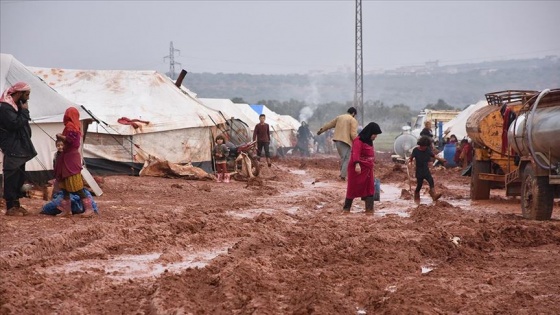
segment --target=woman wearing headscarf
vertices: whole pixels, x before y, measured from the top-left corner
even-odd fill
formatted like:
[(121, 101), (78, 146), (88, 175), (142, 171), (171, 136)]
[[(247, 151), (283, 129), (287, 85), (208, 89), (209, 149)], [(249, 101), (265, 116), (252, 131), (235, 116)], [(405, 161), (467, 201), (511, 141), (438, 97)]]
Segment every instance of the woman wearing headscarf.
[(363, 129), (353, 141), (352, 146), (350, 160), (347, 169), (348, 173), (347, 190), (343, 210), (349, 212), (354, 198), (360, 198), (365, 201), (366, 213), (373, 213), (375, 187), (374, 186), (374, 161), (375, 155), (373, 143), (378, 134), (383, 133), (377, 123), (371, 122)]
[(0, 145), (3, 155), (4, 197), (6, 201), (6, 215), (11, 215), (28, 214), (27, 210), (20, 205), (19, 199), (24, 196), (21, 189), (25, 180), (25, 163), (37, 155), (36, 151), (31, 140), (31, 129), (29, 125), (30, 115), (28, 104), (31, 88), (26, 82), (17, 82), (12, 86), (5, 90), (0, 97)]
[(78, 195), (83, 203), (84, 211), (81, 215), (83, 217), (89, 217), (94, 214), (91, 197), (87, 196), (84, 191), (83, 179), (81, 175), (82, 165), (82, 159), (79, 151), (82, 135), (78, 109), (69, 106), (64, 115), (63, 122), (65, 127), (62, 133), (55, 136), (64, 142), (64, 147), (62, 153), (58, 155), (55, 165), (55, 176), (60, 188), (63, 192), (64, 198), (59, 207), (62, 216), (72, 216), (70, 193)]

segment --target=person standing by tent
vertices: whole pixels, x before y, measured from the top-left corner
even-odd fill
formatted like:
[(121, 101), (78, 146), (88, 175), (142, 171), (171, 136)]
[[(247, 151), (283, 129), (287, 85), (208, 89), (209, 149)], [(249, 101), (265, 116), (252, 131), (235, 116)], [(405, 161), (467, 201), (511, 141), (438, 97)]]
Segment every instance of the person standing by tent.
[(346, 180), (347, 174), (347, 168), (352, 144), (357, 135), (358, 122), (355, 118), (357, 111), (354, 107), (350, 107), (345, 114), (340, 115), (320, 128), (316, 135), (320, 135), (330, 129), (335, 128), (334, 132), (333, 141), (335, 142), (336, 148), (341, 160), (340, 175), (341, 180)]
[(346, 196), (343, 208), (343, 211), (349, 212), (354, 198), (361, 197), (365, 202), (365, 209), (366, 213), (373, 214), (374, 208), (374, 195), (375, 191), (374, 182), (374, 171), (375, 153), (373, 143), (378, 134), (382, 133), (379, 125), (374, 122), (370, 122), (358, 135), (353, 141), (351, 149), (351, 154), (348, 166), (348, 178)]
[(421, 136), (426, 136), (433, 140), (432, 126), (432, 122), (428, 120), (424, 122), (424, 128), (421, 130), (420, 135)]
[(299, 152), (303, 155), (301, 156), (309, 157), (310, 156), (310, 152), (309, 148), (310, 140), (314, 137), (309, 129), (308, 125), (305, 121), (301, 121), (301, 125), (298, 129), (297, 134), (297, 141), (296, 150), (301, 151)]
[(64, 141), (64, 146), (62, 154), (58, 155), (54, 169), (55, 177), (63, 193), (64, 197), (60, 204), (59, 209), (62, 213), (61, 216), (72, 216), (70, 193), (77, 194), (80, 198), (84, 207), (84, 212), (79, 216), (86, 217), (91, 217), (94, 213), (92, 205), (92, 198), (86, 195), (84, 191), (83, 179), (81, 174), (82, 166), (82, 159), (79, 150), (82, 136), (81, 127), (78, 110), (74, 107), (69, 107), (65, 112), (63, 122), (65, 127), (62, 133), (56, 135), (56, 138)]
[(462, 139), (461, 143), (461, 147), (459, 151), (459, 155), (457, 163), (464, 168), (471, 164), (473, 156), (473, 149), (472, 144), (469, 143), (468, 139)]
[(225, 143), (225, 139), (223, 135), (218, 135), (215, 140), (215, 145), (213, 149), (214, 156), (215, 158), (217, 178), (216, 181), (221, 182), (230, 183), (230, 178), (229, 174), (227, 171), (227, 158), (229, 153), (229, 149)]
[(3, 153), (4, 198), (6, 202), (6, 215), (28, 215), (27, 210), (21, 206), (19, 199), (25, 195), (21, 190), (25, 180), (25, 163), (37, 155), (36, 151), (31, 140), (31, 129), (28, 122), (31, 120), (28, 105), (28, 101), (30, 97), (30, 86), (24, 82), (18, 82), (4, 91), (0, 99), (0, 148)]
[(259, 114), (259, 123), (255, 126), (253, 136), (253, 141), (257, 141), (257, 154), (260, 159), (262, 152), (264, 148), (265, 155), (267, 162), (268, 167), (271, 167), (270, 154), (269, 148), (270, 142), (270, 129), (269, 125), (265, 121), (266, 117), (265, 114)]

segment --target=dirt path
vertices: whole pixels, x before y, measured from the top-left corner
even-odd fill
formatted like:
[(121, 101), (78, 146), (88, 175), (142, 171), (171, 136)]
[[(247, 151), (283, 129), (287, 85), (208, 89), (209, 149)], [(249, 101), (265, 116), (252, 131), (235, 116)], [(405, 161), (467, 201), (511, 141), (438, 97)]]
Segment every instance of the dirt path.
[[(340, 214), (346, 183), (337, 180), (337, 158), (323, 156), (310, 160), (288, 159), (274, 162), (272, 169), (265, 168), (259, 181), (223, 183), (188, 181), (175, 179), (117, 176), (104, 178), (104, 195), (96, 198), (102, 214), (94, 219), (63, 219), (35, 214), (27, 217), (0, 217), (1, 239), (0, 262), (0, 314), (362, 314), (458, 314), (560, 314), (560, 207), (556, 201), (552, 220), (545, 222), (526, 221), (520, 217), (519, 201), (504, 197), (503, 192), (496, 189), (488, 201), (472, 203), (468, 199), (469, 178), (461, 177), (457, 169), (434, 169), (437, 188), (446, 194), (435, 204), (423, 193), (421, 205), (417, 206), (401, 192), (408, 189), (405, 170), (393, 166), (387, 154), (378, 154), (376, 173), (382, 182), (381, 202), (375, 203), (375, 216), (365, 216), (363, 202), (356, 200), (351, 215)], [(38, 214), (42, 201), (31, 199), (23, 203)]]

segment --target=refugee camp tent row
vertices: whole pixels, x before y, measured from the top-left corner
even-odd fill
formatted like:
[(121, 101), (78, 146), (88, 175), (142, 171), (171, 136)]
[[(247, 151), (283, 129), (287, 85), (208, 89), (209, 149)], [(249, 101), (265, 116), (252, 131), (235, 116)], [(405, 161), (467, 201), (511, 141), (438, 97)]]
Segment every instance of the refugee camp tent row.
[(171, 79), (155, 71), (90, 70), (31, 68), (37, 75), (64, 96), (73, 102), (84, 106), (95, 121), (89, 126), (84, 148), (84, 159), (92, 173), (104, 175), (113, 173), (138, 174), (145, 162), (155, 157), (172, 163), (181, 164), (190, 163), (208, 172), (212, 172), (212, 158), (211, 151), (214, 137), (220, 125), (226, 121), (219, 113), (204, 106), (197, 98), (177, 87)]
[(297, 130), (300, 124), (296, 119), (288, 115), (280, 115), (272, 111), (264, 105), (252, 105), (240, 103), (234, 103), (228, 99), (201, 98), (200, 100), (206, 105), (211, 108), (219, 111), (228, 119), (234, 117), (244, 122), (249, 128), (249, 134), (251, 139), (255, 127), (259, 122), (259, 115), (263, 113), (266, 115), (266, 123), (270, 124), (271, 138), (270, 150), (272, 155), (282, 155), (294, 147), (295, 147)]
[[(29, 105), (31, 120), (30, 124), (32, 132), (32, 141), (37, 152), (37, 156), (31, 160), (26, 165), (26, 179), (32, 183), (41, 184), (53, 178), (53, 157), (56, 150), (55, 144), (56, 134), (62, 132), (64, 128), (63, 121), (64, 113), (68, 107), (75, 106), (75, 104), (54, 90), (39, 78), (23, 64), (12, 55), (8, 54), (1, 54), (0, 79), (0, 93), (17, 82), (22, 81), (30, 85), (31, 89)], [(87, 115), (79, 107), (83, 130), (87, 129)], [(0, 151), (0, 174), (2, 170), (1, 164), (3, 157)]]

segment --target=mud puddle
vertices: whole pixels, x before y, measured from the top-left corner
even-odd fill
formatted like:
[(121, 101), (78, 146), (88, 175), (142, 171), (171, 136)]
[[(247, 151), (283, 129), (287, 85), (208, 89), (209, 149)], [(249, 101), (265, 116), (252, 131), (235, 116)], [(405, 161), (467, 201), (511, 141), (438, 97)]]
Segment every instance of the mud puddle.
[(210, 261), (223, 254), (227, 254), (228, 250), (232, 245), (225, 245), (223, 247), (193, 252), (189, 251), (169, 253), (152, 253), (136, 255), (123, 255), (113, 256), (106, 260), (90, 259), (70, 262), (64, 265), (51, 267), (39, 271), (48, 274), (58, 274), (62, 273), (66, 274), (80, 272), (102, 272), (109, 278), (120, 281), (143, 278), (155, 278), (166, 272), (179, 273), (189, 268), (204, 268)]

